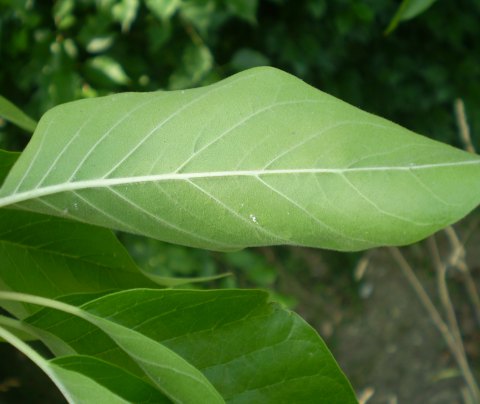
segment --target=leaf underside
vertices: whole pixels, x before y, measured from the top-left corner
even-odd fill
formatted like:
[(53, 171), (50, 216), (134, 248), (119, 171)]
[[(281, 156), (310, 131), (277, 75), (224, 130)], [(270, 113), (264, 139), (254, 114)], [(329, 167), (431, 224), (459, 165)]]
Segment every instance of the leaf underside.
[(413, 133), (384, 119), (371, 115), (311, 87), (287, 73), (265, 67), (248, 70), (211, 86), (184, 91), (122, 94), (64, 104), (51, 110), (42, 118), (30, 143), (8, 176), (0, 192), (0, 205), (60, 216), (180, 244), (217, 250), (232, 250), (252, 246), (288, 244), (343, 250), (359, 250), (381, 245), (402, 245), (414, 242), (460, 219), (480, 203), (480, 161), (478, 157)]

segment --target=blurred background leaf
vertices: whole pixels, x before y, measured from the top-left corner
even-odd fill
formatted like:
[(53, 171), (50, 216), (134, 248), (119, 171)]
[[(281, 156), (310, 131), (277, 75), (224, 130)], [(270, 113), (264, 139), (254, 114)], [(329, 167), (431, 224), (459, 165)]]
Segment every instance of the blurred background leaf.
[(145, 4), (148, 9), (161, 20), (168, 19), (176, 12), (181, 5), (182, 1), (180, 0), (146, 0)]
[[(160, 89), (177, 89), (207, 84), (249, 67), (270, 64), (292, 73), (313, 85), (362, 108), (395, 121), (419, 132), (457, 145), (451, 102), (460, 95), (465, 102), (473, 134), (480, 125), (480, 64), (477, 59), (480, 52), (480, 2), (468, 0), (438, 2), (425, 13), (403, 25), (386, 38), (382, 33), (399, 7), (395, 3), (378, 0), (340, 0), (332, 3), (322, 0), (305, 0), (294, 2), (279, 0), (183, 0), (151, 0), (143, 2), (136, 0), (57, 0), (53, 4), (32, 0), (1, 0), (0, 6), (0, 90), (5, 97), (25, 109), (26, 113), (36, 119), (53, 106), (70, 100), (122, 91), (154, 91)], [(19, 150), (29, 138), (0, 122), (0, 147)], [(432, 0), (405, 1), (398, 11), (404, 19), (425, 11)]]
[(30, 133), (33, 133), (37, 124), (38, 123), (25, 114), (22, 110), (0, 95), (0, 119), (4, 119), (25, 130)]
[(391, 21), (385, 33), (388, 34), (394, 30), (400, 22), (408, 20), (413, 18), (419, 15), (424, 12), (434, 4), (438, 0), (403, 0), (394, 16)]

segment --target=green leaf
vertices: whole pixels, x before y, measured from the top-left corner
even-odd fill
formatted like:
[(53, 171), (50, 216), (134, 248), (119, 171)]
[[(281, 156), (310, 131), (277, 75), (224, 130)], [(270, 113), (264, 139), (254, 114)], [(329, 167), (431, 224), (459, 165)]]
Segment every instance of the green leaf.
[[(0, 289), (34, 294), (47, 297), (56, 297), (66, 294), (92, 292), (135, 287), (152, 287), (156, 285), (140, 272), (123, 247), (109, 230), (40, 214), (4, 209), (0, 209)], [(13, 314), (21, 318), (32, 313), (34, 308), (18, 303), (5, 303), (4, 307)]]
[(57, 27), (61, 30), (65, 30), (71, 27), (75, 22), (75, 16), (74, 14), (75, 4), (74, 0), (60, 0), (55, 3), (53, 10), (53, 18)]
[(0, 189), (2, 184), (8, 173), (15, 163), (19, 157), (21, 153), (15, 152), (11, 152), (3, 150), (0, 150)]
[(197, 85), (211, 69), (213, 65), (213, 58), (208, 48), (204, 45), (200, 45), (192, 44), (186, 48), (183, 54), (181, 67), (180, 67), (169, 77), (169, 89), (181, 89)]
[(90, 53), (99, 53), (104, 52), (110, 48), (114, 42), (114, 35), (105, 35), (101, 36), (95, 36), (91, 38), (88, 42), (86, 46), (86, 50)]
[(0, 206), (11, 206), (74, 219), (180, 244), (219, 250), (232, 250), (250, 246), (289, 244), (344, 250), (359, 250), (381, 245), (401, 245), (415, 242), (460, 219), (480, 203), (480, 157), (413, 133), (397, 125), (362, 111), (309, 86), (297, 78), (275, 69), (264, 67), (246, 71), (211, 86), (185, 91), (125, 94), (73, 102), (54, 108), (43, 117), (31, 141), (8, 176), (0, 193)]
[(256, 23), (256, 15), (258, 4), (258, 0), (226, 0), (227, 5), (231, 8), (234, 13), (240, 17), (251, 23)]
[(89, 303), (78, 308), (61, 302), (30, 295), (4, 292), (0, 292), (0, 299), (26, 302), (41, 305), (65, 312), (85, 320), (99, 328), (113, 340), (124, 352), (128, 354), (143, 371), (151, 383), (175, 402), (188, 403), (222, 403), (225, 401), (201, 372), (176, 353), (162, 344), (142, 334), (133, 328), (126, 327), (106, 317), (97, 314), (89, 310)]
[[(212, 29), (215, 25), (216, 16), (219, 12), (218, 8), (219, 4), (218, 0), (204, 0), (200, 1), (194, 0), (186, 0), (181, 2), (180, 11), (179, 9), (181, 18), (188, 23), (191, 23), (197, 30), (201, 37), (207, 37), (210, 29)], [(194, 41), (198, 43), (200, 41)]]
[(29, 346), (5, 328), (0, 327), (0, 337), (6, 340), (22, 352), (45, 372), (49, 376), (69, 402), (80, 403), (127, 403), (131, 402), (146, 403), (167, 403), (171, 402), (162, 394), (147, 383), (117, 367), (94, 358), (83, 356), (76, 356), (64, 357), (52, 360), (47, 360), (42, 357)]
[(413, 18), (417, 16), (425, 11), (433, 5), (437, 0), (403, 0), (385, 32), (387, 34), (392, 33), (401, 21), (405, 21)]
[[(51, 360), (50, 363), (68, 370), (83, 374), (116, 394), (127, 402), (132, 403), (150, 403), (154, 404), (169, 403), (173, 402), (150, 384), (143, 380), (127, 372), (123, 369), (92, 357), (80, 355), (73, 355), (58, 358)], [(94, 401), (92, 396), (87, 396), (89, 402), (101, 402), (99, 401)]]
[(111, 8), (111, 12), (114, 19), (115, 20), (121, 23), (122, 31), (127, 32), (129, 31), (131, 26), (136, 18), (139, 6), (139, 0), (120, 0)]
[(182, 1), (180, 0), (146, 0), (145, 4), (147, 8), (151, 10), (156, 16), (162, 20), (168, 20), (178, 9), (181, 5)]
[[(38, 339), (32, 332), (27, 325), (20, 321), (14, 318), (8, 317), (0, 314), (0, 327), (2, 327), (6, 330), (14, 335), (18, 338), (24, 341), (30, 341)], [(0, 343), (5, 341), (0, 337)]]
[[(228, 403), (275, 403), (284, 402), (349, 403), (356, 402), (352, 389), (319, 336), (299, 316), (267, 301), (268, 296), (266, 292), (246, 290), (198, 291), (176, 290), (132, 290), (108, 295), (82, 305), (80, 309), (89, 314), (122, 326), (161, 344), (179, 355), (203, 373)], [(93, 321), (101, 330), (79, 318), (72, 317), (67, 314), (45, 309), (27, 320), (28, 324), (38, 329), (46, 331), (64, 344), (74, 353), (94, 356), (123, 368), (134, 374), (138, 374), (138, 367), (121, 353), (129, 350), (115, 339), (120, 332), (114, 332)], [(45, 340), (54, 351), (68, 350), (44, 335)]]
[(12, 103), (2, 96), (0, 94), (0, 116), (6, 120), (11, 122), (17, 126), (29, 132), (34, 132), (37, 124), (34, 120), (27, 115)]
[(125, 72), (122, 66), (114, 59), (108, 56), (103, 55), (90, 58), (86, 64), (87, 70), (94, 78), (102, 82), (107, 81), (107, 84), (123, 85), (128, 83), (130, 79)]
[(259, 52), (255, 50), (248, 48), (241, 48), (235, 52), (230, 63), (232, 67), (235, 71), (240, 71), (248, 69), (254, 67), (262, 66), (266, 66), (270, 65), (270, 61), (266, 56)]

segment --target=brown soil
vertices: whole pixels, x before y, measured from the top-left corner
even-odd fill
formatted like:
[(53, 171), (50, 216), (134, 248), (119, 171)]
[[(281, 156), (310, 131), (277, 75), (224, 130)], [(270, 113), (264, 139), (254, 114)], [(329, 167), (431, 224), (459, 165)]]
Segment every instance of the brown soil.
[[(345, 298), (345, 290), (339, 290), (334, 276), (328, 284), (328, 276), (324, 279), (327, 283), (320, 292), (312, 292), (312, 279), (294, 280), (294, 286), (284, 288), (295, 295), (299, 303), (297, 311), (319, 331), (359, 395), (367, 391), (373, 392), (368, 404), (394, 404), (398, 403), (425, 404), (447, 404), (464, 403), (461, 390), (465, 385), (461, 375), (443, 339), (415, 293), (387, 249), (379, 249), (372, 252), (369, 267), (356, 285), (358, 300)], [(458, 272), (452, 271), (448, 281), (453, 303), (458, 316), (464, 339), (467, 355), (478, 379), (480, 368), (480, 324), (475, 322), (470, 302), (466, 295), (463, 282)], [(402, 250), (414, 267), (418, 277), (438, 307), (435, 273), (431, 266), (427, 248), (422, 243)], [(478, 289), (480, 289), (480, 249), (474, 247), (480, 245), (480, 234), (477, 230), (467, 244), (467, 260)], [(447, 245), (441, 234), (437, 236), (441, 252), (446, 252)], [(326, 264), (317, 258), (316, 272), (329, 272), (328, 268), (318, 269)]]

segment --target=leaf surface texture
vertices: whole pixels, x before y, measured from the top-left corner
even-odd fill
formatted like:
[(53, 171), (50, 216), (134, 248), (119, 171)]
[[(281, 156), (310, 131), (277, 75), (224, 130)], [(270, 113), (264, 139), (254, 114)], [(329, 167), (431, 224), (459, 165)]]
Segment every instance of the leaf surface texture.
[[(78, 308), (82, 314), (75, 316), (45, 308), (25, 321), (39, 331), (43, 339), (56, 354), (85, 355), (106, 362), (142, 379), (156, 380), (148, 366), (170, 365), (172, 374), (180, 371), (181, 367), (175, 368), (174, 363), (165, 360), (165, 349), (181, 357), (206, 377), (227, 403), (281, 403), (296, 402), (345, 403), (356, 402), (351, 387), (323, 342), (313, 329), (298, 316), (268, 301), (268, 294), (260, 291), (236, 290), (213, 291), (171, 290), (131, 290), (111, 294), (85, 303)], [(158, 379), (158, 389), (167, 381), (171, 398), (175, 397), (175, 382), (180, 386), (185, 382), (180, 373), (172, 382), (166, 376)], [(193, 399), (199, 401), (197, 390), (191, 390), (186, 386), (181, 394), (193, 394)]]
[(400, 245), (414, 242), (462, 218), (480, 203), (480, 161), (478, 157), (413, 133), (395, 124), (362, 111), (309, 86), (297, 78), (275, 69), (262, 67), (248, 70), (210, 86), (186, 91), (123, 94), (68, 103), (50, 110), (41, 120), (32, 140), (8, 176), (0, 192), (0, 206), (12, 205), (17, 208), (61, 216), (180, 244), (218, 250), (232, 250), (252, 246), (288, 244), (343, 250), (359, 250), (381, 245)]

